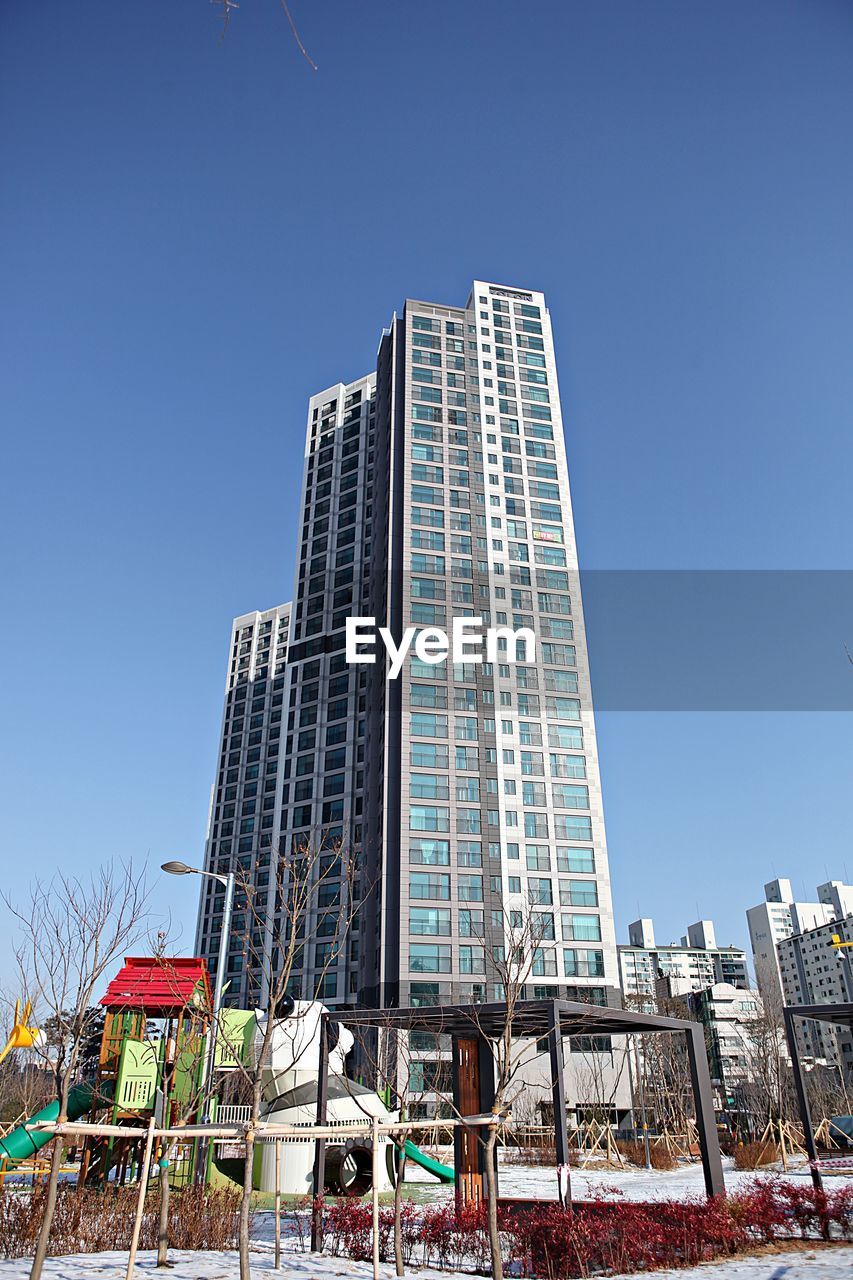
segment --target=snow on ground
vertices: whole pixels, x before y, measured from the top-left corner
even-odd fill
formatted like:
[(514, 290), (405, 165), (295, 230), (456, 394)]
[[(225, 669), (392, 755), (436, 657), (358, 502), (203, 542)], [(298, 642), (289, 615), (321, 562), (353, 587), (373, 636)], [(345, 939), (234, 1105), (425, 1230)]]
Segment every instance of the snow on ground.
[[(849, 1280), (853, 1275), (853, 1246), (844, 1245), (726, 1260), (689, 1269), (649, 1273), (657, 1280)], [(369, 1280), (372, 1275), (370, 1264), (353, 1262), (346, 1259), (290, 1252), (283, 1254), (281, 1271), (274, 1270), (272, 1253), (253, 1253), (252, 1275), (270, 1280), (325, 1280), (329, 1277), (341, 1276), (356, 1280)], [(154, 1252), (139, 1254), (135, 1274), (138, 1280), (157, 1280), (165, 1274), (173, 1280), (234, 1280), (238, 1273), (236, 1253), (175, 1251), (170, 1256), (173, 1265), (168, 1272), (156, 1271)], [(89, 1255), (77, 1255), (47, 1260), (43, 1273), (45, 1280), (117, 1280), (125, 1274), (127, 1255), (119, 1251)], [(471, 1280), (470, 1274), (443, 1272), (412, 1267), (406, 1272), (414, 1280)], [(0, 1280), (25, 1280), (30, 1264), (18, 1261), (0, 1261)], [(393, 1280), (393, 1267), (384, 1264), (381, 1269), (382, 1280)]]
[[(571, 1169), (572, 1195), (578, 1199), (600, 1196), (636, 1200), (682, 1199), (692, 1196), (703, 1196), (705, 1192), (701, 1162), (680, 1165), (671, 1171), (651, 1171), (627, 1165), (623, 1168), (592, 1166)], [(557, 1177), (554, 1167), (521, 1165), (501, 1159), (499, 1171), (499, 1191), (502, 1196), (542, 1200), (557, 1200)], [(425, 1171), (409, 1162), (406, 1169), (407, 1190), (418, 1203), (430, 1203), (452, 1198), (453, 1186), (439, 1184)], [(768, 1173), (776, 1176), (786, 1176), (797, 1182), (810, 1179), (807, 1167), (804, 1163), (791, 1168), (787, 1175), (782, 1175), (781, 1168), (764, 1171), (737, 1171), (731, 1158), (723, 1157), (723, 1165), (726, 1188), (730, 1193)], [(827, 1189), (853, 1181), (853, 1175), (826, 1178)], [(452, 1164), (452, 1155), (443, 1151), (438, 1157)]]
[[(839, 1245), (825, 1249), (813, 1248), (708, 1263), (696, 1268), (651, 1273), (659, 1280), (853, 1280), (853, 1246)], [(283, 1250), (282, 1267), (277, 1274), (273, 1268), (272, 1243), (275, 1219), (271, 1211), (258, 1211), (253, 1231), (252, 1275), (289, 1280), (319, 1280), (340, 1275), (355, 1280), (370, 1280), (372, 1272), (369, 1264), (307, 1252), (307, 1220), (303, 1212), (285, 1208), (282, 1223)], [(574, 1197), (602, 1196), (642, 1200), (701, 1196), (704, 1192), (701, 1164), (682, 1165), (671, 1171), (648, 1171), (629, 1166), (624, 1169), (592, 1168), (571, 1170)], [(158, 1280), (165, 1274), (175, 1280), (234, 1280), (238, 1273), (236, 1253), (174, 1251), (169, 1255), (174, 1265), (169, 1272), (156, 1271), (152, 1252), (140, 1253), (136, 1273), (137, 1280)], [(44, 1269), (44, 1280), (118, 1280), (126, 1274), (127, 1254), (120, 1251), (49, 1259)], [(557, 1199), (556, 1174), (552, 1168), (501, 1162), (500, 1187), (502, 1195), (541, 1200)], [(421, 1204), (450, 1200), (454, 1188), (441, 1184), (410, 1163), (407, 1169), (407, 1194)], [(743, 1184), (779, 1171), (737, 1172), (730, 1159), (723, 1159), (727, 1190), (733, 1191)], [(470, 1273), (451, 1273), (413, 1266), (406, 1272), (416, 1280), (471, 1280)], [(25, 1280), (29, 1273), (28, 1260), (0, 1260), (0, 1280)], [(785, 1175), (798, 1183), (809, 1177), (806, 1166), (800, 1166)], [(852, 1182), (853, 1177), (835, 1177), (826, 1181), (830, 1187)], [(393, 1280), (393, 1267), (382, 1266), (382, 1280)]]

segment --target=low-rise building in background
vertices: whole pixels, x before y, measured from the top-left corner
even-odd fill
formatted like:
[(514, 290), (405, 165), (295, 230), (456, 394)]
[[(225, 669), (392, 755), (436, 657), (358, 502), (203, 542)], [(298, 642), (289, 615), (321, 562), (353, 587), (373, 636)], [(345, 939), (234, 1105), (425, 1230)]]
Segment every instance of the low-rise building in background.
[(626, 1001), (653, 1011), (661, 997), (672, 998), (703, 990), (717, 983), (727, 983), (738, 989), (749, 988), (746, 953), (736, 946), (718, 946), (712, 920), (701, 920), (689, 926), (687, 932), (678, 943), (660, 944), (656, 943), (653, 922), (650, 918), (643, 918), (629, 925), (629, 943), (618, 947), (621, 982)]

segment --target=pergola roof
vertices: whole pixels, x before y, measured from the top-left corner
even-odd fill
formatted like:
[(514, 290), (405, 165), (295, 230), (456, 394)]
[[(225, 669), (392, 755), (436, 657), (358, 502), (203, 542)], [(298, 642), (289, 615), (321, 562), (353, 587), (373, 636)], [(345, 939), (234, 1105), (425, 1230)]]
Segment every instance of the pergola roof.
[[(697, 1024), (689, 1020), (648, 1014), (619, 1008), (604, 1007), (580, 1002), (557, 999), (519, 1001), (514, 1008), (512, 1019), (512, 1034), (521, 1037), (540, 1038), (546, 1036), (557, 1021), (563, 1036), (584, 1035), (623, 1034), (630, 1032), (683, 1032), (692, 1030)], [(507, 1020), (507, 1005), (502, 1002), (477, 1004), (368, 1009), (348, 1007), (328, 1014), (329, 1020), (354, 1025), (425, 1031), (463, 1036), (480, 1034), (492, 1040), (503, 1033)]]
[(833, 1003), (818, 1005), (793, 1005), (785, 1007), (790, 1014), (804, 1018), (831, 1023), (849, 1028), (853, 1027), (853, 1003)]

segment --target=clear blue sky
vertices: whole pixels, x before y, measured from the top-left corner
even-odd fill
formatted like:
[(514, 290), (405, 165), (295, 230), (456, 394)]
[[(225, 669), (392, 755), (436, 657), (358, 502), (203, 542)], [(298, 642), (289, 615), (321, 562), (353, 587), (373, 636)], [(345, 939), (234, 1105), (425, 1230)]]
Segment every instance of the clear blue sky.
[[(2, 386), (5, 554), (5, 729), (1, 745), (3, 883), (19, 896), (33, 873), (81, 869), (104, 858), (201, 858), (232, 615), (289, 599), (306, 396), (371, 368), (380, 328), (407, 294), (461, 303), (474, 276), (546, 289), (555, 326), (582, 564), (598, 568), (850, 568), (853, 269), (853, 11), (845, 0), (514, 2), (291, 2), (317, 74), (298, 55), (276, 0), (243, 0), (224, 42), (208, 0), (44, 0), (0, 7)], [(852, 872), (851, 719), (847, 714), (612, 714), (600, 716), (602, 766), (618, 923), (651, 913), (668, 939), (699, 913), (716, 917), (723, 939), (745, 941), (744, 912), (773, 874), (789, 874), (799, 886)], [(172, 880), (157, 892), (191, 940), (195, 905), (191, 884)]]

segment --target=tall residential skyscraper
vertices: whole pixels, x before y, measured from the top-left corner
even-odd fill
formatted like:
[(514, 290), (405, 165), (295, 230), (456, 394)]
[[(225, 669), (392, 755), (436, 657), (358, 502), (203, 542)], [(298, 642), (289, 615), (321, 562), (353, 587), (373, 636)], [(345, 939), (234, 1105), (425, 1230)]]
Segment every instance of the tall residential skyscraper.
[[(205, 852), (205, 869), (219, 873), (239, 868), (246, 881), (257, 889), (259, 900), (271, 892), (270, 855), (277, 818), (279, 787), (278, 779), (291, 605), (285, 604), (266, 611), (237, 616), (232, 625), (216, 780), (212, 789)], [(251, 961), (263, 938), (251, 938), (253, 922), (246, 919), (245, 904), (237, 902), (227, 963), (228, 1003), (239, 1006), (257, 1002), (261, 995)], [(212, 879), (202, 880), (195, 953), (206, 956), (213, 968), (217, 964), (225, 895), (224, 887)]]
[(367, 668), (348, 665), (345, 654), (345, 619), (366, 612), (371, 566), (375, 416), (373, 374), (349, 384), (339, 384), (313, 396), (309, 401), (291, 642), (288, 657), (286, 745), (280, 772), (280, 802), (275, 840), (285, 859), (308, 844), (325, 845), (333, 866), (322, 870), (323, 883), (307, 920), (301, 970), (293, 980), (294, 995), (320, 998), (330, 1006), (359, 998), (363, 920), (356, 914), (346, 938), (341, 938), (335, 906), (343, 906), (349, 889), (346, 865), (334, 864), (334, 847), (341, 841), (363, 858), (363, 816), (366, 760)]
[[(359, 850), (366, 898), (356, 931), (330, 967), (328, 939), (308, 923), (300, 992), (320, 995), (327, 1002), (411, 1003), (500, 997), (495, 963), (518, 920), (534, 919), (536, 943), (528, 995), (614, 1000), (619, 983), (591, 690), (553, 340), (544, 294), (475, 281), (465, 308), (410, 299), (381, 336), (375, 373), (310, 398), (297, 567), (285, 693), (286, 716), (270, 845), (285, 855), (312, 835), (348, 841)], [(389, 679), (381, 643), (373, 666), (347, 661), (345, 629), (351, 617), (372, 617), (398, 641), (407, 629), (452, 631), (454, 619), (479, 619), (483, 628), (527, 629), (535, 638), (516, 648), (504, 634), (491, 661), (476, 644), (460, 663), (407, 658), (397, 679)], [(205, 902), (199, 935), (211, 955), (216, 931)]]
[(451, 629), (454, 618), (481, 618), (484, 626), (532, 629), (537, 645), (524, 661), (442, 663), (406, 662), (399, 679), (386, 681), (382, 664), (370, 668), (365, 861), (383, 890), (379, 917), (365, 933), (365, 982), (376, 1001), (391, 1003), (496, 997), (490, 959), (506, 942), (507, 923), (536, 908), (540, 941), (531, 976), (530, 995), (566, 993), (603, 1001), (618, 979), (597, 750), (561, 411), (550, 321), (543, 294), (476, 281), (464, 308), (409, 299), (382, 338), (378, 355), (371, 612), (397, 636), (407, 627)]

